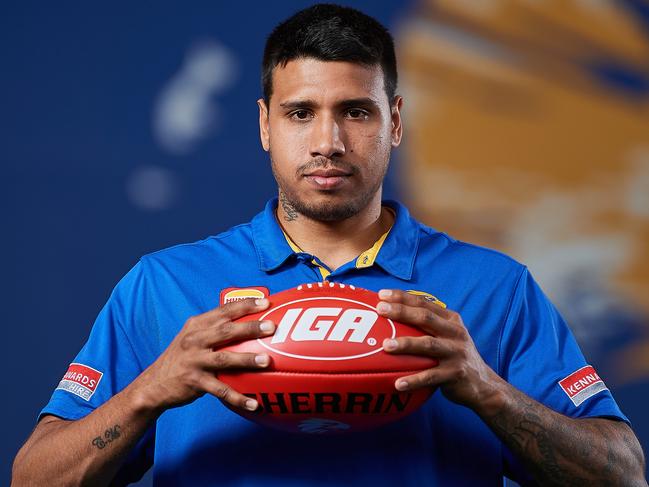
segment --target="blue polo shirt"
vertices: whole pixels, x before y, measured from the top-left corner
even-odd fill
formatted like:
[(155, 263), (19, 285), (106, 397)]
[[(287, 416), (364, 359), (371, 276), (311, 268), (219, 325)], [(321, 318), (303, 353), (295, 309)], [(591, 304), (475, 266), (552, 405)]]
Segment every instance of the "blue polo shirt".
[[(396, 214), (392, 230), (370, 250), (331, 273), (318, 258), (290, 245), (275, 218), (277, 200), (273, 200), (250, 222), (195, 243), (177, 246), (144, 256), (118, 284), (96, 320), (88, 340), (42, 413), (73, 420), (84, 417), (125, 387), (161, 354), (189, 318), (218, 306), (221, 293), (226, 288), (266, 287), (271, 294), (305, 283), (327, 279), (373, 290), (395, 288), (430, 293), (461, 315), (483, 359), (503, 378), (536, 400), (570, 417), (611, 417), (626, 421), (607, 388), (586, 362), (566, 324), (523, 265), (498, 252), (461, 242), (413, 220), (404, 206), (392, 201), (383, 202)], [(401, 421), (370, 432), (336, 436), (286, 434), (259, 426), (228, 410), (210, 394), (184, 406), (166, 411), (136, 446), (119, 475), (121, 482), (136, 479), (153, 463), (155, 486), (234, 485), (238, 486), (397, 485), (459, 486), (502, 485), (505, 468), (524, 475), (522, 468), (474, 412), (450, 402), (438, 390), (422, 408)]]

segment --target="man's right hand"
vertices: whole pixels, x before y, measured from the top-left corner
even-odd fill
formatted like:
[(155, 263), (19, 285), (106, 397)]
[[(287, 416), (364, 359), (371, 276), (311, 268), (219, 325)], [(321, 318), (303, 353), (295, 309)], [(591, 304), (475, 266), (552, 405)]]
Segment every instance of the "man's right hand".
[[(239, 393), (217, 379), (217, 371), (230, 368), (261, 369), (268, 366), (270, 359), (264, 354), (237, 353), (220, 350), (228, 343), (272, 335), (275, 329), (273, 322), (246, 321), (233, 323), (238, 318), (265, 310), (270, 305), (267, 299), (256, 300), (249, 299), (225, 305), (189, 319), (161, 356), (124, 389), (85, 417), (71, 422), (47, 414), (39, 423), (16, 457), (13, 470), (12, 486), (35, 485), (47, 485), (54, 478), (58, 485), (82, 485), (102, 486), (109, 485), (129, 452), (160, 414), (167, 409), (189, 403), (206, 393), (211, 393), (236, 408), (257, 409), (257, 402)], [(120, 432), (107, 447), (99, 447), (94, 440), (109, 430)]]
[(235, 407), (254, 411), (258, 406), (257, 401), (241, 394), (216, 378), (219, 370), (236, 368), (245, 369), (263, 369), (269, 365), (270, 357), (266, 354), (240, 353), (219, 350), (226, 345), (233, 342), (269, 336), (275, 331), (275, 325), (270, 321), (253, 321), (233, 322), (238, 318), (262, 311), (270, 305), (267, 299), (256, 299), (251, 298), (226, 304), (205, 313), (189, 318), (181, 330), (160, 357), (134, 381), (133, 385), (139, 389), (148, 404), (161, 412), (167, 409), (189, 403), (208, 392)]

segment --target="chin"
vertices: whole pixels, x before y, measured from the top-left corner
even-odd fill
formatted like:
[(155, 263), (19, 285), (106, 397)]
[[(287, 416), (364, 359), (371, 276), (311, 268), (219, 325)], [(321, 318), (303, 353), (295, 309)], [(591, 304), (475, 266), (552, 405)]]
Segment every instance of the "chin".
[(312, 197), (307, 196), (295, 198), (285, 193), (288, 203), (299, 213), (312, 220), (330, 222), (346, 220), (356, 215), (367, 206), (369, 201), (364, 198), (356, 198), (354, 199), (340, 195), (328, 194), (319, 194)]

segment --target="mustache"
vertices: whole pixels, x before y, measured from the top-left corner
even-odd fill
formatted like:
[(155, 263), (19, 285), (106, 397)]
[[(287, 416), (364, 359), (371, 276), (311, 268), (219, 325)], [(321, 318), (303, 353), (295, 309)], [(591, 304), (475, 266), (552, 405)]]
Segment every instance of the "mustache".
[(296, 170), (296, 176), (300, 177), (317, 169), (337, 169), (346, 173), (353, 174), (351, 175), (357, 174), (358, 170), (356, 166), (348, 162), (337, 159), (336, 158), (330, 159), (323, 156), (318, 156), (299, 166)]

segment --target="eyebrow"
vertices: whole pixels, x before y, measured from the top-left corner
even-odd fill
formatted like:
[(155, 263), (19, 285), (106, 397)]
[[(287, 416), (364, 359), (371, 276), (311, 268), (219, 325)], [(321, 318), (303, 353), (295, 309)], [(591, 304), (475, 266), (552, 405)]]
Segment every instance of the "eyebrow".
[[(360, 98), (346, 99), (336, 103), (336, 106), (343, 108), (356, 107), (378, 108), (378, 104), (374, 99), (367, 97), (362, 97)], [(300, 99), (296, 100), (288, 100), (279, 104), (279, 106), (285, 109), (313, 108), (318, 106), (318, 104), (315, 100), (309, 99)]]

